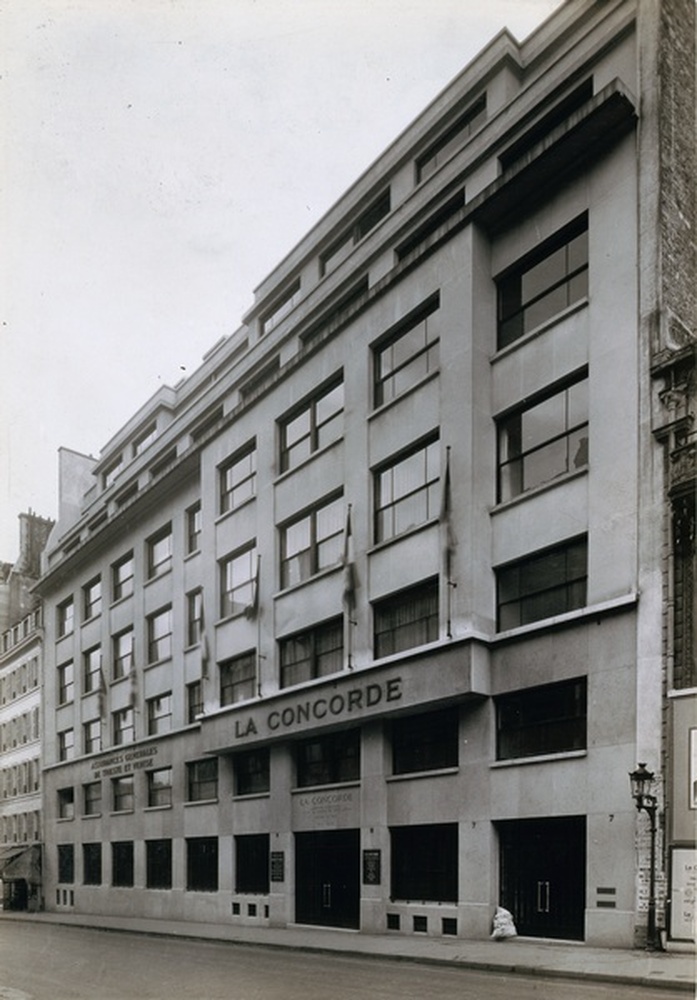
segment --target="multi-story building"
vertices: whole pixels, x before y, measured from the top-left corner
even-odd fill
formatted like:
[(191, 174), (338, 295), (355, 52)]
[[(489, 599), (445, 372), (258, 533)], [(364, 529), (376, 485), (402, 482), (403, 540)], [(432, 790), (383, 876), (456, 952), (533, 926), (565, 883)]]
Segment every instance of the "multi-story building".
[(294, 922), (406, 934), (488, 936), (496, 904), (512, 910), (520, 934), (624, 947), (642, 939), (647, 924), (648, 818), (635, 810), (627, 776), (640, 760), (653, 770), (661, 820), (655, 866), (659, 924), (665, 925), (669, 846), (695, 856), (686, 786), (690, 710), (696, 700), (689, 595), (694, 584), (694, 535), (671, 542), (671, 504), (685, 512), (694, 493), (693, 374), (694, 342), (694, 5), (570, 0), (521, 45), (504, 30), (384, 153), (263, 282), (240, 329), (214, 345), (192, 377), (150, 399), (107, 444), (98, 461), (65, 450), (61, 456), (61, 509), (39, 589), (46, 603), (45, 892), (50, 909), (284, 926)]

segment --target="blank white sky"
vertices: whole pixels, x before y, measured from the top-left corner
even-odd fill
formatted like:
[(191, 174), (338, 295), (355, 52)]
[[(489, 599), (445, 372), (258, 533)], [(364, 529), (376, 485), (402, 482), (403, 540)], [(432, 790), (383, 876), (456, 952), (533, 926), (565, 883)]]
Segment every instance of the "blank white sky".
[(174, 384), (197, 367), (204, 352), (223, 335), (236, 329), (262, 279), (377, 156), (505, 25), (521, 40), (559, 6), (559, 0), (0, 0), (2, 237), (0, 335), (0, 560), (13, 561), (18, 549), (18, 513), (30, 507), (46, 517), (57, 515), (57, 450), (62, 445), (94, 456), (161, 384)]

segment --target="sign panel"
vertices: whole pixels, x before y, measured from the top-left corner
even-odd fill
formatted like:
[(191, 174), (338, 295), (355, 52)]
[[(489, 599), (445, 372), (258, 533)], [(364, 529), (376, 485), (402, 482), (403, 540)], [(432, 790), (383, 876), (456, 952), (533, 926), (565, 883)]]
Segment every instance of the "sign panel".
[(284, 863), (284, 851), (272, 851), (270, 854), (270, 882), (285, 882)]
[(381, 851), (378, 849), (365, 849), (363, 852), (363, 885), (379, 885), (381, 882)]
[(671, 881), (670, 936), (671, 940), (695, 942), (697, 929), (697, 912), (696, 908), (697, 888), (697, 850), (689, 848), (673, 848), (671, 852)]

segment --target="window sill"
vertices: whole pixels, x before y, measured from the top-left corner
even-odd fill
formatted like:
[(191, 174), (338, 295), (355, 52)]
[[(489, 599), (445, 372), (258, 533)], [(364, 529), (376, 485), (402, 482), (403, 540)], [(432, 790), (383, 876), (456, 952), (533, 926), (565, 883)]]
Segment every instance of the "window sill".
[(430, 770), (416, 771), (390, 775), (386, 777), (386, 783), (392, 783), (415, 779), (423, 779), (444, 776), (451, 776), (459, 773), (459, 767), (455, 766), (450, 767), (436, 768)]
[(584, 297), (573, 304), (499, 350), (490, 358), (490, 363), (494, 364), (520, 347), (525, 346), (538, 337), (570, 316), (589, 306), (589, 297)]
[(185, 801), (183, 804), (185, 808), (192, 807), (202, 806), (207, 805), (218, 805), (219, 799), (217, 798), (210, 798), (212, 799)]
[(428, 373), (407, 389), (388, 401), (381, 404), (370, 412), (366, 417), (369, 422), (379, 417), (418, 390), (430, 381), (437, 380), (440, 375), (440, 366), (433, 371)]
[(336, 791), (341, 792), (350, 789), (361, 787), (361, 779), (351, 779), (345, 782), (336, 782), (324, 784), (303, 786), (298, 786), (291, 788), (291, 795), (316, 794)]
[(58, 817), (56, 820), (57, 823), (69, 823), (74, 821), (75, 817)]
[(547, 763), (564, 760), (585, 758), (587, 755), (587, 749), (581, 750), (567, 751), (513, 758), (496, 761), (490, 764), (490, 769), (497, 769), (521, 766), (529, 764)]
[(172, 803), (167, 805), (160, 805), (148, 806), (144, 807), (143, 811), (147, 813), (170, 810), (172, 809)]
[(131, 809), (117, 810), (112, 811), (108, 814), (111, 816), (118, 816), (133, 815), (135, 811), (132, 807)]
[(83, 814), (81, 818), (83, 820), (89, 820), (100, 819), (103, 813), (99, 812), (97, 813), (87, 814)]
[(548, 481), (528, 490), (524, 491), (509, 499), (498, 503), (490, 509), (490, 514), (495, 515), (543, 493), (576, 478), (587, 475), (589, 471), (589, 464), (585, 464), (577, 469), (561, 474), (553, 479)]
[(270, 799), (270, 791), (265, 792), (242, 793), (236, 794), (238, 793), (233, 794), (233, 801), (244, 801)]

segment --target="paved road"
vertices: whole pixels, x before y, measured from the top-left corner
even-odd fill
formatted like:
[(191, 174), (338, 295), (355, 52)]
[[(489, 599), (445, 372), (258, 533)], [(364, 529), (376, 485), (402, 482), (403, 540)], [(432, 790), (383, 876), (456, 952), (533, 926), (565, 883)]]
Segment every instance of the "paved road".
[(560, 1000), (665, 1000), (682, 995), (674, 992), (612, 984), (537, 979), (478, 972), (453, 967), (266, 948), (214, 942), (175, 939), (44, 924), (7, 922), (0, 925), (0, 1000), (219, 1000), (387, 1000)]

